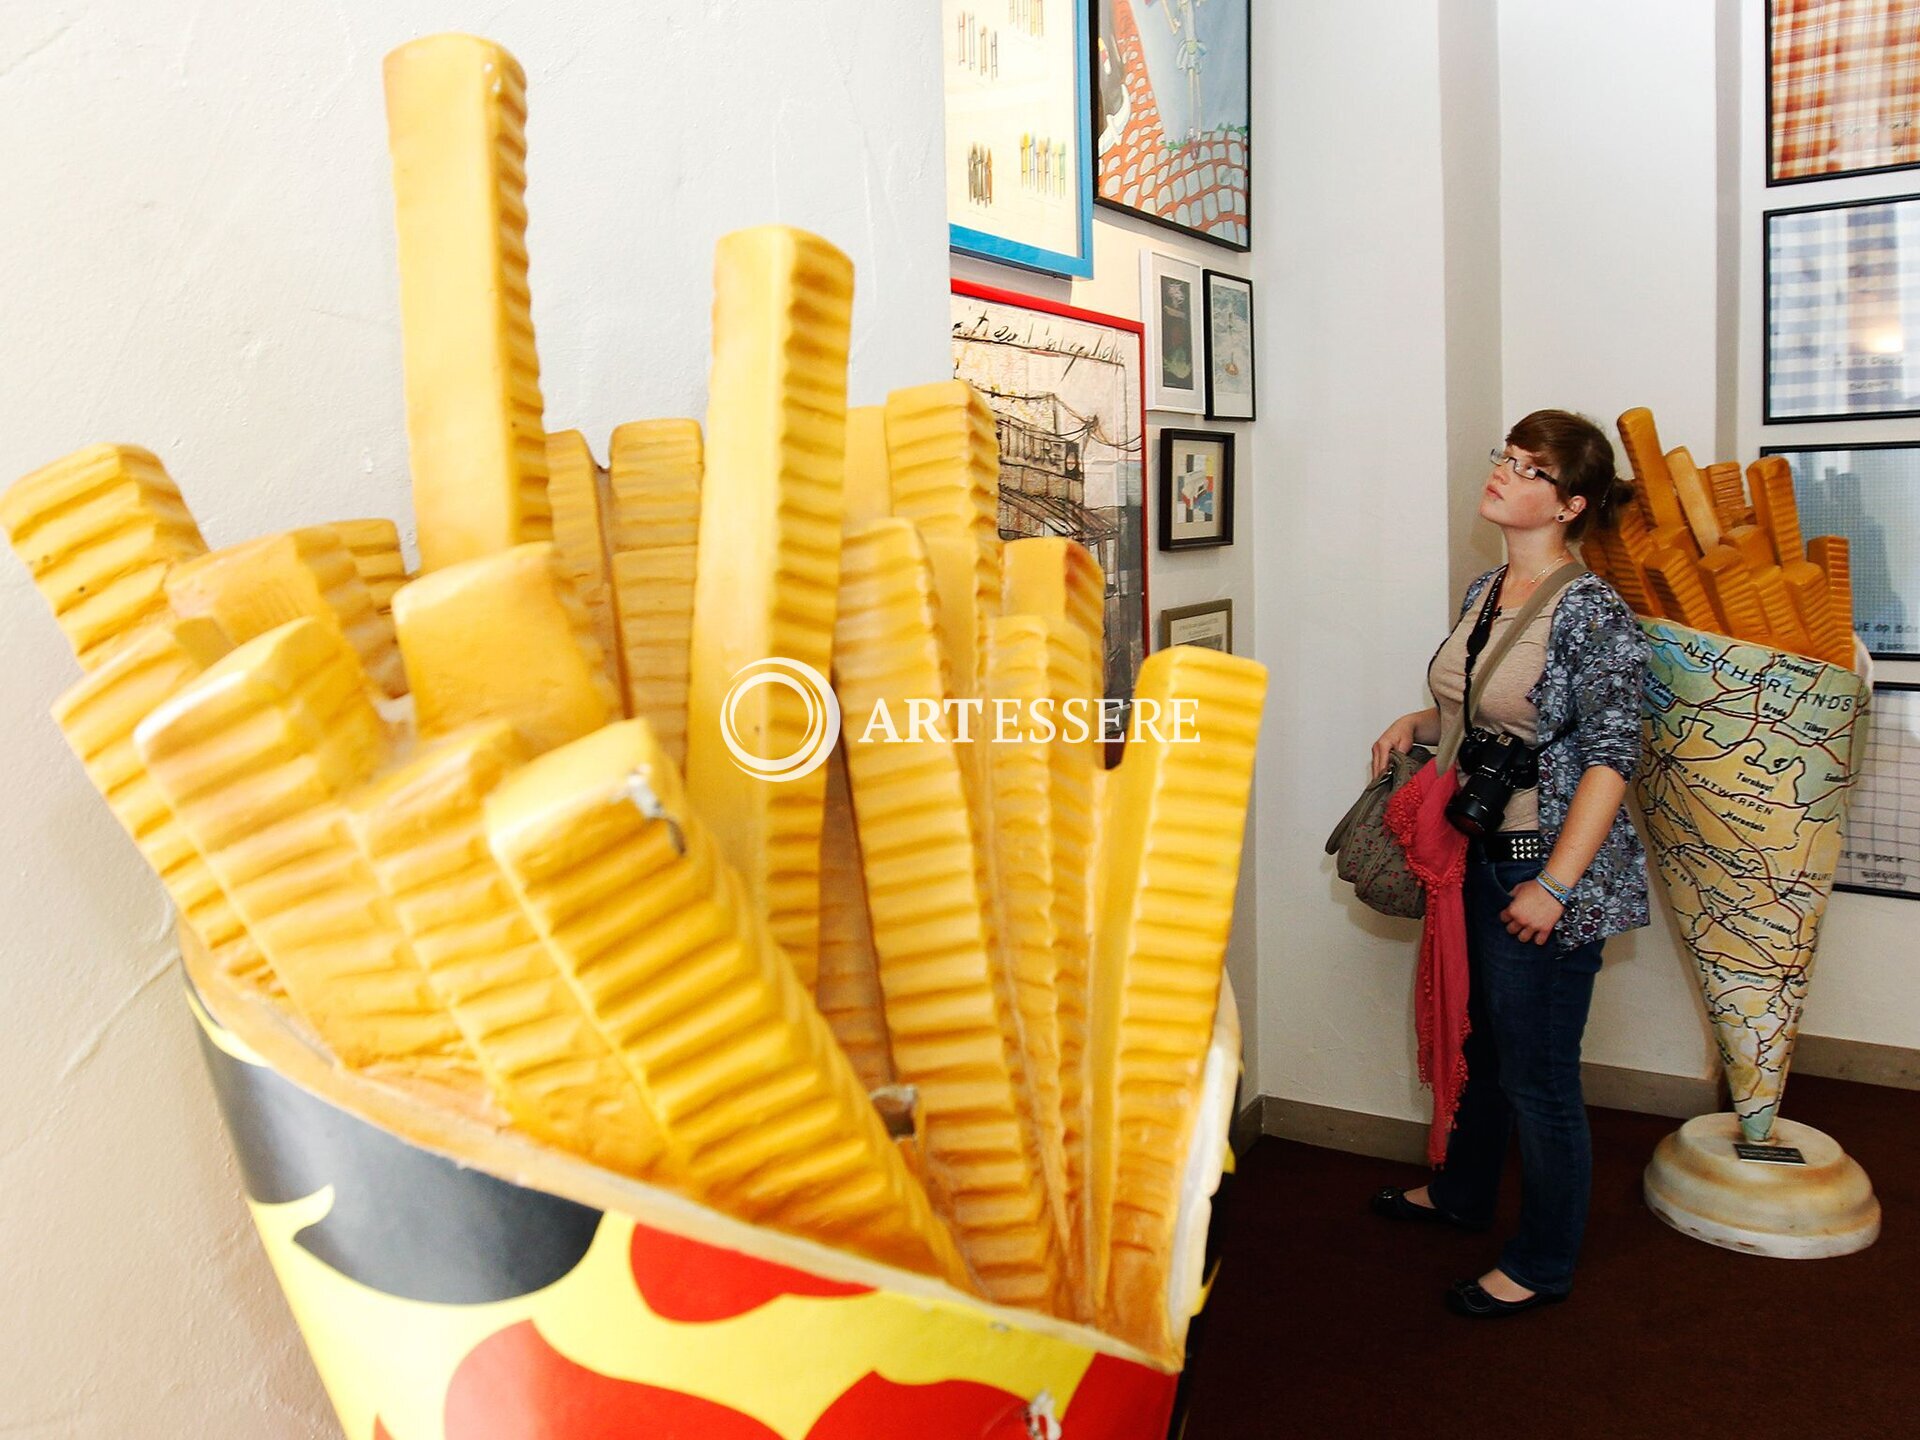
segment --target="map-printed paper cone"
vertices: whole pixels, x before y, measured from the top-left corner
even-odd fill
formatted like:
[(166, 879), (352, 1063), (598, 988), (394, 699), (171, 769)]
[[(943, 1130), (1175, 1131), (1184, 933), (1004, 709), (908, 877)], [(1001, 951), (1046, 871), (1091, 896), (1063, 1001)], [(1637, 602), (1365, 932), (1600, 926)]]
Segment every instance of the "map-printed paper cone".
[[(191, 1005), (261, 1239), (349, 1440), (877, 1440), (1164, 1440), (1180, 1377), (1141, 1352), (1089, 1328), (975, 1299), (941, 1282), (731, 1218), (678, 1195), (616, 1176), (395, 1087), (346, 1074), (270, 1007), (232, 990), (184, 935)], [(1226, 1097), (1198, 1129), (1224, 1137), (1240, 1043), (1229, 1012), (1217, 1039)], [(1206, 1137), (1194, 1150), (1217, 1184), (1225, 1151)], [(1204, 1231), (1212, 1184), (1193, 1187), (1189, 1219)], [(1198, 1275), (1179, 1292), (1197, 1305)]]
[(1644, 621), (1651, 646), (1645, 761), (1636, 787), (1656, 866), (1695, 962), (1742, 1131), (1755, 1144), (1769, 1138), (1780, 1103), (1841, 843), (1848, 794), (1855, 772), (1855, 727), (1866, 711), (1868, 688), (1853, 672), (1809, 658), (1661, 621)]

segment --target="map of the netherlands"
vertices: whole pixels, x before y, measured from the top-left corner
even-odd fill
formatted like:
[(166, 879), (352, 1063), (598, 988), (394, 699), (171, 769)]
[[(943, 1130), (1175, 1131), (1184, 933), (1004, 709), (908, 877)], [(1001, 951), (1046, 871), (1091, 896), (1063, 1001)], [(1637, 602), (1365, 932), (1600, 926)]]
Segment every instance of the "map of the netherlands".
[(1856, 727), (1866, 710), (1867, 688), (1852, 672), (1796, 655), (1659, 621), (1642, 623), (1651, 643), (1645, 760), (1636, 786), (1656, 866), (1700, 975), (1707, 1008), (1744, 1132), (1754, 1142), (1767, 1138), (1778, 1109), (1816, 951), (1819, 923), (1830, 895), (1855, 764)]

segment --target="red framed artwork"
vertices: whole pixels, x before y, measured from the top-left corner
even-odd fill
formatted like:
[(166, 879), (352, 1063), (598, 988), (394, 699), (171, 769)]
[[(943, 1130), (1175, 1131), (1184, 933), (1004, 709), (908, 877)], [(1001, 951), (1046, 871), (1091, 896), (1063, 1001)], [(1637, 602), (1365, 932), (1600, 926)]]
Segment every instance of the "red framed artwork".
[(1106, 576), (1104, 695), (1129, 701), (1148, 645), (1148, 558), (1145, 486), (1144, 330), (1140, 322), (968, 282), (952, 282), (952, 338), (955, 374), (978, 389), (996, 414), (1000, 456), (999, 533), (1006, 540), (1057, 534), (1085, 544), (1098, 560)]

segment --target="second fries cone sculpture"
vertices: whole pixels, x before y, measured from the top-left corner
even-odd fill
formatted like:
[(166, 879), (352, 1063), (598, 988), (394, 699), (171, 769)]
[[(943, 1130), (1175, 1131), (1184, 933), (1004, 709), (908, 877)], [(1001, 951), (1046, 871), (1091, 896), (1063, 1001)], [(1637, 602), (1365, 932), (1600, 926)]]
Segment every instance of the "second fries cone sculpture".
[[(1714, 504), (1684, 448), (1661, 455), (1650, 412), (1635, 409), (1619, 419), (1641, 502), (1614, 536), (1588, 546), (1587, 555), (1640, 610), (1650, 645), (1645, 757), (1636, 786), (1654, 864), (1694, 963), (1732, 1096), (1733, 1113), (1697, 1117), (1660, 1143), (1644, 1177), (1649, 1206), (1677, 1229), (1717, 1245), (1780, 1257), (1817, 1257), (1862, 1249), (1877, 1238), (1881, 1214), (1866, 1175), (1831, 1138), (1778, 1114), (1840, 848), (1869, 687), (1849, 665), (1853, 654), (1844, 542), (1826, 536), (1803, 549), (1789, 476), (1775, 459), (1750, 467), (1751, 511), (1734, 465), (1715, 465)], [(1657, 524), (1666, 543), (1655, 549), (1647, 532)], [(1808, 550), (1827, 558), (1823, 568), (1805, 560)]]

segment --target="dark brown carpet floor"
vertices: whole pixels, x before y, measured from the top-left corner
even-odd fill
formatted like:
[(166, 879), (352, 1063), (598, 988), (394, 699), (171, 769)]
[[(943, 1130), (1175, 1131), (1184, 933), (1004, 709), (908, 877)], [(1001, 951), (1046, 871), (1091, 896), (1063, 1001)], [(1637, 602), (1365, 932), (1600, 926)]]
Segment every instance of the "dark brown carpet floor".
[(1641, 1173), (1658, 1140), (1679, 1122), (1620, 1111), (1592, 1110), (1595, 1162), (1593, 1210), (1573, 1296), (1564, 1304), (1494, 1321), (1468, 1321), (1445, 1312), (1440, 1298), (1450, 1281), (1488, 1269), (1518, 1208), (1518, 1154), (1510, 1157), (1499, 1223), (1490, 1237), (1378, 1219), (1366, 1211), (1366, 1197), (1382, 1184), (1421, 1184), (1424, 1170), (1268, 1138), (1250, 1148), (1226, 1197), (1222, 1265), (1189, 1368), (1188, 1440), (1246, 1437), (1529, 1437), (1688, 1440), (1877, 1440), (1920, 1433), (1920, 1093), (1798, 1076), (1787, 1087), (1787, 1115), (1832, 1134), (1868, 1171), (1884, 1210), (1881, 1240), (1857, 1255), (1816, 1261), (1770, 1260), (1723, 1250), (1683, 1236), (1658, 1220), (1640, 1200)]

